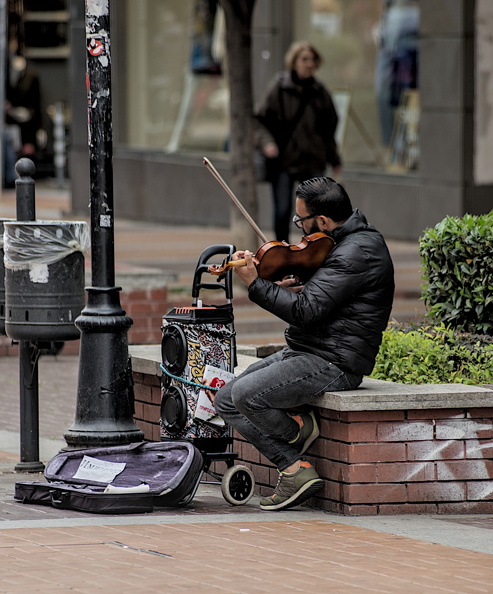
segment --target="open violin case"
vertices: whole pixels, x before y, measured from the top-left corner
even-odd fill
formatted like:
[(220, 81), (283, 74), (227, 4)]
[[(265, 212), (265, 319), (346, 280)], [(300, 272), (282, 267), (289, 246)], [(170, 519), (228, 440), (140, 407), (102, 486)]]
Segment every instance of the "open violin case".
[(23, 503), (48, 505), (56, 508), (103, 514), (151, 513), (156, 507), (180, 507), (190, 502), (198, 487), (203, 471), (203, 459), (199, 450), (188, 441), (171, 441), (167, 442), (141, 442), (127, 445), (60, 452), (47, 463), (44, 474), (47, 482), (35, 481), (20, 481), (15, 484), (15, 499)]

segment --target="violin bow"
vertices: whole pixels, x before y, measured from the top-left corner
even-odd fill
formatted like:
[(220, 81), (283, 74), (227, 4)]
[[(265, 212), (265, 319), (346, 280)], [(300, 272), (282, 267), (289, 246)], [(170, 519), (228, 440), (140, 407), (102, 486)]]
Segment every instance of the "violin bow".
[(265, 236), (252, 218), (226, 183), (222, 177), (216, 169), (208, 158), (204, 157), (203, 162), (206, 167), (223, 188), (243, 215), (259, 237), (264, 243), (269, 242)]

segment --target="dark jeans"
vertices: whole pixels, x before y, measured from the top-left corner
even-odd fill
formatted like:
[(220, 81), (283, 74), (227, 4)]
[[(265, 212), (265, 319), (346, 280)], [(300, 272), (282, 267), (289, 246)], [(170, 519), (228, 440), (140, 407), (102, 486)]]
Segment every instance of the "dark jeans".
[(290, 230), (293, 213), (293, 190), (295, 182), (300, 183), (317, 175), (323, 175), (323, 173), (314, 175), (292, 174), (285, 172), (281, 172), (271, 183), (273, 202), (273, 225), (276, 241), (285, 241), (289, 243)]
[(217, 392), (214, 403), (217, 412), (229, 425), (233, 427), (279, 469), (283, 470), (301, 458), (300, 454), (288, 442), (296, 437), (299, 427), (287, 411), (303, 405), (311, 405), (315, 398), (327, 391), (342, 391), (356, 388), (362, 382), (362, 376), (346, 373), (327, 361), (315, 355), (294, 351), (287, 348), (253, 364), (244, 372)]

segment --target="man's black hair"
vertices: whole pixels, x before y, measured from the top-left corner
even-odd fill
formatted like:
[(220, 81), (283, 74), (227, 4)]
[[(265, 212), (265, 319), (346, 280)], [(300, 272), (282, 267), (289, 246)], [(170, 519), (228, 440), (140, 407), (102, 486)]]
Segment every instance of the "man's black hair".
[(343, 186), (329, 177), (322, 176), (315, 177), (300, 183), (296, 189), (296, 196), (304, 200), (306, 208), (309, 214), (327, 216), (337, 223), (341, 223), (347, 220), (351, 215), (353, 211), (352, 205), (349, 197)]

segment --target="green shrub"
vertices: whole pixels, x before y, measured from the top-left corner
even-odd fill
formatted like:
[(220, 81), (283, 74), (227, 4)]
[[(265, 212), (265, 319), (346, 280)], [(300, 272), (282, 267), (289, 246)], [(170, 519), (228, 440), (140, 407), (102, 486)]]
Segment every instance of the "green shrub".
[(454, 330), (442, 324), (437, 326), (423, 325), (424, 326), (401, 325), (391, 322), (383, 335), (383, 340), (371, 378), (410, 384), (458, 383), (474, 385), (493, 384), (493, 338), (489, 336), (454, 332)]
[(425, 230), (424, 234), (420, 239), (420, 252), (424, 281), (422, 296), (428, 308), (428, 316), (451, 327), (473, 333), (493, 334), (493, 211), (488, 214), (479, 216), (467, 215), (461, 218), (447, 217), (433, 228)]

